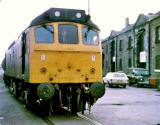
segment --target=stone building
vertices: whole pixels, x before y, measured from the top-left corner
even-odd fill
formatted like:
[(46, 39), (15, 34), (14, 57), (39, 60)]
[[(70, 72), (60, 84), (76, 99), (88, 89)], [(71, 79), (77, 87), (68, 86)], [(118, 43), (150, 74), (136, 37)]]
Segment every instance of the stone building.
[(118, 31), (112, 30), (110, 34), (107, 38), (102, 41), (103, 55), (104, 55), (103, 60), (103, 75), (104, 75), (108, 72), (122, 71), (128, 74), (128, 68), (134, 67), (137, 68), (144, 68), (148, 70), (150, 75), (156, 77), (154, 76), (160, 77), (160, 12), (154, 14), (150, 13), (147, 15), (141, 14), (138, 16), (137, 21), (133, 24), (129, 24), (129, 20), (127, 17), (125, 21), (126, 23), (125, 28), (120, 31)]

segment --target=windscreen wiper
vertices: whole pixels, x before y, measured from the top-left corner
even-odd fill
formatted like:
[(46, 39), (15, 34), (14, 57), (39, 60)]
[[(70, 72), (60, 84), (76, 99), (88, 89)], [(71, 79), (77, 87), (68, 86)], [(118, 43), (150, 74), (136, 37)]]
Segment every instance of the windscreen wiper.
[(49, 28), (45, 25), (42, 25), (43, 28), (48, 31), (52, 34), (55, 32)]

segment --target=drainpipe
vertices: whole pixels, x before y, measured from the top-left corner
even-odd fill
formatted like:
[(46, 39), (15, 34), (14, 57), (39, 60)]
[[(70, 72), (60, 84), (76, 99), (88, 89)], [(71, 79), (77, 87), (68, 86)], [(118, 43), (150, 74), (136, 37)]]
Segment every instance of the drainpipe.
[(136, 61), (135, 57), (136, 58), (135, 54), (136, 56), (135, 51), (136, 50), (135, 43), (135, 26), (133, 26), (133, 37), (134, 35), (133, 39), (134, 37), (133, 45), (134, 43), (133, 48), (133, 67), (135, 67), (135, 59)]
[(148, 38), (149, 36), (148, 40), (149, 38), (148, 51), (148, 59), (149, 71), (149, 75), (151, 75), (151, 70), (150, 72), (151, 68), (150, 70), (151, 66), (151, 61), (150, 63), (151, 59), (150, 61), (151, 57), (151, 51), (152, 53), (151, 48), (151, 36), (149, 35), (151, 35), (150, 22), (149, 23), (149, 34)]
[(117, 38), (116, 36), (115, 45), (115, 71), (117, 71)]

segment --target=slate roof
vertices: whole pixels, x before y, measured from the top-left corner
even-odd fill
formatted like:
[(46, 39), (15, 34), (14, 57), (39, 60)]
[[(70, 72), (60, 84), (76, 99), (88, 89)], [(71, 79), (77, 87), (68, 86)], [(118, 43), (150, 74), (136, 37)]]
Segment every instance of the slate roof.
[(132, 29), (133, 29), (133, 27), (141, 25), (145, 23), (153, 20), (158, 17), (160, 17), (160, 11), (154, 14), (152, 13), (147, 14), (149, 15), (140, 14), (137, 19), (137, 20), (134, 24), (130, 24), (124, 28), (120, 31), (118, 31), (112, 30), (109, 36), (110, 37), (105, 38), (104, 41), (105, 41), (116, 36), (128, 31)]

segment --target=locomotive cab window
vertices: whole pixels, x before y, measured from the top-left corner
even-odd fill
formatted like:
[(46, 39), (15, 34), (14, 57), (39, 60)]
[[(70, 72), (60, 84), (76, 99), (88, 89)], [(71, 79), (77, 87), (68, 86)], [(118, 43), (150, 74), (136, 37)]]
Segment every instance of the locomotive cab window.
[(53, 26), (49, 25), (46, 26), (45, 24), (44, 26), (36, 28), (34, 32), (35, 32), (35, 42), (38, 43), (53, 43), (54, 39), (54, 30)]
[(67, 44), (78, 44), (78, 30), (77, 26), (73, 25), (64, 24), (60, 24), (58, 27), (59, 41), (60, 43)]
[(83, 34), (83, 43), (87, 45), (98, 45), (98, 33), (90, 28), (85, 28), (85, 26), (82, 30)]

